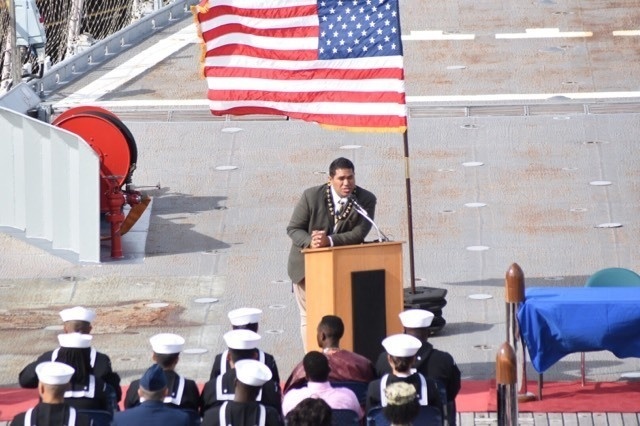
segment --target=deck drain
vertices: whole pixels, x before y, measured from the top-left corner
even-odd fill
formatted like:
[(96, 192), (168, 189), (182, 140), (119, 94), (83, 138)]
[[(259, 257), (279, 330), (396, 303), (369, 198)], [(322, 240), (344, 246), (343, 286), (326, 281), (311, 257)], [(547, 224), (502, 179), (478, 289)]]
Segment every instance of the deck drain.
[(489, 294), (472, 294), (468, 296), (469, 299), (476, 300), (487, 300), (493, 298), (493, 296)]
[(547, 47), (539, 49), (539, 52), (544, 53), (564, 53), (564, 49), (562, 47), (556, 46), (550, 46), (548, 47)]
[(474, 345), (473, 347), (474, 349), (485, 350), (491, 350), (492, 348), (492, 346), (484, 344), (480, 344), (482, 345)]
[(169, 304), (165, 302), (155, 302), (153, 303), (149, 303), (144, 306), (146, 307), (155, 309), (158, 308), (163, 308), (169, 306)]
[(598, 228), (619, 228), (623, 226), (621, 223), (615, 223), (611, 222), (613, 223), (605, 223), (599, 224), (594, 227)]
[(198, 298), (194, 300), (195, 303), (204, 304), (209, 304), (216, 303), (220, 300), (219, 299), (210, 297), (201, 297), (203, 298)]
[(221, 128), (221, 132), (226, 133), (237, 133), (243, 131), (243, 129), (242, 128), (234, 127), (226, 127), (222, 129)]
[(182, 353), (186, 354), (197, 355), (203, 354), (208, 352), (208, 350), (204, 348), (190, 348), (182, 351)]
[(487, 246), (470, 246), (466, 247), (466, 250), (471, 251), (484, 251), (489, 250), (489, 247)]

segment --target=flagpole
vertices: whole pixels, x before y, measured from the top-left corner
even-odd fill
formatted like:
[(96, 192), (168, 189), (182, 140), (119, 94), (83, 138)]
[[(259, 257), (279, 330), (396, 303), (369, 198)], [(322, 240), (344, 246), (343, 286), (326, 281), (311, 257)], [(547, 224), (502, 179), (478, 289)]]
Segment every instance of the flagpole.
[(411, 294), (416, 294), (415, 287), (415, 271), (414, 260), (413, 237), (412, 203), (411, 196), (410, 170), (409, 157), (408, 130), (408, 126), (407, 129), (403, 134), (405, 169), (406, 196), (407, 200), (408, 237), (409, 251), (409, 264), (410, 272)]

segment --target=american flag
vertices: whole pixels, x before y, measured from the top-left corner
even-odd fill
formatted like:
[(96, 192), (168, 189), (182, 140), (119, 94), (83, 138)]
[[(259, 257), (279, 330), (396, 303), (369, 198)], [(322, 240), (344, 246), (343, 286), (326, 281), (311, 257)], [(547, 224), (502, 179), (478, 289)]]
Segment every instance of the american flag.
[(369, 131), (404, 131), (406, 127), (406, 113), (403, 62), (399, 19), (398, 0), (204, 0), (194, 9), (204, 44), (204, 73), (207, 80), (209, 105), (213, 115), (236, 115), (259, 114), (282, 115), (335, 127)]

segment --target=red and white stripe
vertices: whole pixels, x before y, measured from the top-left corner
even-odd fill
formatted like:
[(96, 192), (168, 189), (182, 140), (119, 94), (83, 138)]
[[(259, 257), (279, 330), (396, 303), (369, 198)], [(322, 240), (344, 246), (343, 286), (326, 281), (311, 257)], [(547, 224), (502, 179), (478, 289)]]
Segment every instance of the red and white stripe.
[(200, 5), (208, 9), (197, 14), (206, 51), (204, 69), (208, 85), (208, 100), (213, 115), (276, 114), (332, 126), (402, 131), (406, 126), (406, 112), (402, 55), (326, 60), (319, 60), (317, 51), (319, 26), (316, 1), (311, 0), (205, 0)]

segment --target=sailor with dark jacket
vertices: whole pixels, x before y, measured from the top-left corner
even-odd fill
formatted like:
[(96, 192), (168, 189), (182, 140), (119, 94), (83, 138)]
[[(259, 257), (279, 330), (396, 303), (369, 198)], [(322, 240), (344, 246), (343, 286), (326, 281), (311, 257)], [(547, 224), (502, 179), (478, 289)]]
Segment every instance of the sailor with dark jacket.
[(138, 392), (140, 399), (144, 401), (139, 405), (121, 412), (117, 412), (114, 416), (112, 426), (166, 425), (177, 426), (188, 426), (192, 423), (188, 414), (182, 410), (171, 407), (163, 402), (164, 399), (167, 394), (167, 382), (165, 374), (163, 370), (158, 364), (153, 364), (144, 374), (140, 380)]
[[(235, 364), (241, 360), (245, 360), (250, 359), (258, 361), (256, 349), (261, 337), (255, 332), (248, 330), (239, 329), (230, 331), (223, 336), (228, 348), (228, 356), (231, 368), (224, 373), (209, 381), (204, 386), (201, 398), (201, 409), (203, 413), (210, 408), (234, 399), (235, 385), (237, 374), (235, 368)], [(262, 385), (260, 391), (256, 397), (256, 401), (265, 405), (273, 407), (278, 413), (281, 413), (281, 391), (280, 384), (270, 379)]]
[[(153, 351), (152, 360), (163, 369), (167, 380), (167, 384), (168, 392), (164, 399), (164, 402), (183, 409), (192, 410), (195, 414), (199, 409), (200, 396), (198, 388), (195, 382), (180, 375), (175, 372), (175, 368), (179, 360), (179, 356), (184, 347), (185, 339), (177, 334), (167, 333), (153, 335), (149, 340)], [(139, 380), (134, 380), (131, 384), (127, 392), (124, 403), (126, 409), (139, 405), (141, 401), (138, 394)]]
[[(110, 387), (109, 391), (114, 393), (115, 402), (120, 401), (122, 394), (119, 375), (112, 370), (111, 361), (107, 355), (97, 351), (92, 347), (90, 353), (90, 362), (93, 369), (93, 374), (104, 382)], [(63, 327), (64, 333), (73, 333), (90, 334), (92, 330), (92, 322), (96, 319), (96, 314), (94, 310), (78, 306), (71, 308), (62, 310), (59, 314), (63, 322)], [(57, 350), (45, 352), (34, 362), (26, 366), (19, 374), (19, 383), (22, 388), (36, 388), (38, 385), (38, 379), (35, 370), (36, 366), (41, 363), (47, 361), (54, 361), (56, 357), (58, 349)]]
[(411, 384), (415, 387), (420, 405), (427, 405), (434, 406), (443, 412), (442, 402), (435, 381), (426, 377), (412, 368), (415, 360), (415, 356), (422, 343), (415, 337), (404, 334), (396, 334), (386, 338), (381, 342), (387, 353), (387, 360), (391, 367), (391, 373), (385, 374), (381, 378), (370, 383), (367, 391), (366, 412), (376, 407), (385, 407), (387, 403), (384, 390), (390, 384), (401, 381)]
[[(231, 311), (227, 314), (232, 326), (232, 330), (245, 329), (258, 333), (259, 326), (262, 310), (250, 307), (242, 307)], [(224, 350), (221, 354), (216, 355), (210, 375), (211, 380), (230, 369), (229, 363), (228, 350)], [(271, 371), (273, 376), (272, 380), (277, 383), (281, 383), (278, 370), (274, 357), (270, 354), (265, 352), (256, 347), (257, 360), (265, 364)]]
[(10, 426), (30, 426), (34, 425), (43, 426), (90, 426), (92, 422), (88, 416), (78, 413), (76, 409), (67, 404), (64, 399), (64, 394), (75, 371), (72, 367), (67, 364), (49, 361), (37, 365), (35, 369), (38, 380), (38, 391), (40, 399), (40, 403), (26, 411), (15, 416)]

